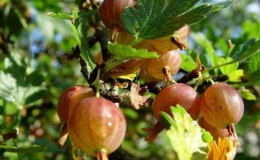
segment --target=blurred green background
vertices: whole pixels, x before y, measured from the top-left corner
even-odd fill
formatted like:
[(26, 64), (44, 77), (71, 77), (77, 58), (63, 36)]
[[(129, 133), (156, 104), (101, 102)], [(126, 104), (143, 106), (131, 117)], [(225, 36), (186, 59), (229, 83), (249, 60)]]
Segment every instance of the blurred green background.
[[(64, 20), (56, 19), (48, 16), (47, 13), (52, 12), (70, 13), (82, 6), (84, 1), (76, 0), (0, 0), (0, 117), (0, 134), (4, 134), (9, 133), (6, 138), (13, 138), (6, 141), (6, 146), (30, 146), (35, 145), (45, 147), (43, 151), (31, 148), (32, 153), (25, 150), (20, 153), (12, 152), (5, 152), (0, 148), (0, 159), (43, 160), (48, 159), (59, 160), (72, 159), (72, 148), (69, 141), (66, 143), (65, 147), (61, 148), (57, 145), (61, 125), (56, 112), (58, 99), (63, 90), (73, 85), (80, 84), (88, 84), (80, 72), (80, 66), (78, 60), (67, 60), (64, 53), (72, 53), (71, 49), (76, 43), (68, 23)], [(260, 38), (260, 2), (257, 0), (238, 0), (229, 7), (211, 15), (205, 20), (191, 26), (191, 32), (202, 32), (212, 43), (219, 55), (227, 50), (225, 43), (229, 39), (235, 42), (242, 42), (252, 38)], [(128, 131), (124, 142), (121, 148), (128, 158), (134, 160), (144, 160), (148, 159), (152, 160), (165, 159), (173, 159), (174, 155), (170, 146), (165, 137), (164, 133), (160, 134), (154, 143), (148, 145), (144, 140), (145, 134), (142, 128), (150, 127), (153, 120), (150, 108), (145, 108), (137, 111), (123, 106), (123, 111), (127, 117), (128, 123)], [(260, 160), (260, 86), (250, 86), (250, 90), (255, 94), (257, 100), (245, 100), (245, 112), (243, 118), (237, 125), (237, 132), (240, 142), (240, 146), (235, 160)], [(200, 51), (201, 47), (196, 45), (191, 38), (189, 41), (189, 50)], [(19, 128), (19, 133), (16, 135), (14, 131)], [(0, 138), (0, 146), (2, 141)]]

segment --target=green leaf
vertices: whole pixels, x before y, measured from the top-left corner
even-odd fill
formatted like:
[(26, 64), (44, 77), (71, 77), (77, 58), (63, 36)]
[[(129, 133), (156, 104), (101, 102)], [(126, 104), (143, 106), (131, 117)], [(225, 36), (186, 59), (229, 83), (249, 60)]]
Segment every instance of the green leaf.
[(151, 52), (146, 49), (138, 49), (138, 50), (130, 46), (126, 45), (119, 44), (115, 44), (109, 43), (108, 45), (108, 49), (111, 53), (113, 55), (120, 59), (124, 60), (133, 59), (153, 58), (157, 58), (159, 57), (157, 53), (155, 52)]
[(72, 16), (69, 14), (63, 13), (59, 13), (49, 12), (48, 15), (49, 16), (56, 18), (64, 19), (71, 20)]
[(6, 146), (0, 145), (0, 150), (3, 150), (7, 152), (10, 152), (23, 153), (39, 152), (41, 152), (45, 150), (46, 148), (47, 147), (42, 147), (37, 145), (27, 146), (16, 147), (12, 146)]
[(12, 103), (6, 103), (5, 106), (5, 115), (13, 115), (17, 114), (18, 110), (18, 107)]
[(193, 58), (189, 55), (184, 54), (180, 54), (182, 59), (181, 68), (182, 69), (188, 72), (191, 72), (193, 70), (197, 67), (196, 63)]
[(204, 34), (200, 33), (191, 33), (192, 40), (193, 38), (194, 40), (194, 41), (204, 49), (209, 58), (211, 66), (216, 66), (218, 63), (218, 57), (216, 53), (214, 48), (213, 47), (212, 42), (210, 42)]
[[(77, 43), (80, 49), (80, 54), (81, 56), (87, 64), (87, 67), (88, 73), (91, 73), (95, 67), (95, 64), (91, 55), (90, 51), (90, 47), (88, 43), (88, 38), (87, 29), (89, 26), (88, 22), (89, 16), (91, 16), (97, 13), (97, 12), (92, 11), (84, 12), (86, 11), (79, 12), (73, 11), (71, 15), (70, 14), (56, 13), (51, 13), (53, 12), (48, 13), (48, 15), (56, 18), (60, 18), (70, 20), (70, 26)], [(73, 22), (71, 21), (72, 19), (73, 21)]]
[[(23, 83), (26, 82), (26, 81), (18, 83), (16, 79), (10, 74), (6, 74), (1, 71), (0, 72), (0, 88), (1, 92), (0, 93), (0, 97), (1, 97), (7, 101), (12, 103), (16, 105), (17, 106), (23, 106), (24, 104), (28, 104), (33, 102), (41, 98), (46, 95), (46, 91), (45, 87), (39, 86), (31, 86), (31, 84), (29, 83)], [(25, 86), (23, 85), (26, 84)]]
[[(86, 11), (79, 12), (73, 11), (71, 15), (70, 14), (56, 13), (51, 13), (53, 12), (48, 13), (48, 15), (56, 18), (60, 18), (70, 20), (70, 26), (77, 43), (80, 49), (80, 55), (84, 60), (87, 63), (87, 67), (88, 73), (91, 73), (94, 69), (96, 65), (95, 64), (90, 52), (90, 47), (88, 43), (88, 37), (87, 30), (89, 26), (88, 21), (89, 17), (97, 13), (93, 11), (84, 12)], [(72, 19), (73, 21), (73, 22), (71, 21)]]
[(56, 2), (58, 1), (48, 0), (42, 1), (36, 0), (32, 0), (31, 2), (33, 6), (38, 10), (36, 11), (42, 12), (46, 10), (52, 9), (50, 10), (57, 12), (58, 12), (62, 10), (60, 4)]
[(162, 37), (170, 35), (175, 31), (186, 24), (192, 24), (201, 20), (205, 18), (207, 14), (208, 14), (221, 8), (223, 4), (204, 3), (199, 0), (138, 0), (136, 7), (130, 7), (125, 9), (124, 13), (121, 14), (121, 18), (124, 25), (127, 31), (134, 36), (139, 39), (150, 39)]
[[(72, 32), (77, 43), (79, 46), (81, 43), (80, 38), (78, 33), (77, 28), (73, 23), (69, 23), (70, 25), (70, 29), (71, 27)], [(78, 12), (74, 12), (76, 11), (72, 12), (73, 19), (76, 20), (78, 19)]]
[(170, 129), (171, 127), (175, 127), (173, 128), (177, 129), (177, 125), (173, 119), (172, 119), (170, 115), (165, 112), (160, 111), (162, 112), (159, 113), (161, 117), (160, 119), (160, 123), (163, 124), (166, 129)]
[(213, 69), (228, 65), (235, 63), (240, 62), (254, 55), (256, 55), (260, 53), (260, 39), (252, 39), (246, 42), (242, 45), (242, 49), (237, 52), (232, 56), (233, 60), (229, 62), (222, 64), (218, 65), (208, 68), (203, 72), (207, 72)]
[(0, 97), (1, 97), (5, 100), (9, 102), (14, 102), (15, 100), (15, 95), (14, 97), (16, 85), (16, 80), (10, 75), (12, 74), (5, 74), (4, 72), (0, 71), (0, 88), (1, 92), (0, 93)]
[[(223, 75), (224, 74), (230, 74), (237, 70), (237, 69), (239, 65), (239, 63), (237, 62), (235, 63), (221, 67), (219, 68)], [(226, 59), (221, 57), (221, 58), (218, 59), (218, 63), (219, 65), (222, 64), (229, 62), (231, 62), (233, 59), (229, 57), (227, 58)]]
[(243, 30), (246, 34), (248, 37), (253, 38), (257, 36), (257, 38), (260, 38), (260, 34), (259, 36), (260, 30), (260, 24), (258, 20), (255, 20), (250, 19), (246, 20), (243, 24)]
[[(246, 55), (249, 54), (250, 56), (250, 52), (247, 52), (250, 48), (252, 49), (256, 49), (256, 50), (260, 48), (260, 44), (259, 39), (254, 38), (249, 40), (248, 40), (242, 44), (236, 45), (239, 47), (235, 47), (234, 51), (232, 51), (231, 55), (233, 59), (244, 59), (245, 56), (247, 58), (248, 56)], [(257, 48), (252, 48), (254, 46)], [(246, 54), (244, 53), (248, 53)]]
[(241, 81), (244, 76), (244, 71), (241, 69), (237, 69), (239, 70), (236, 70), (232, 72), (229, 74), (228, 73), (229, 79), (229, 81), (232, 82), (241, 82)]
[(27, 76), (26, 77), (25, 84), (29, 84), (33, 86), (40, 86), (44, 81), (45, 80), (43, 75), (40, 74), (41, 72), (37, 70), (31, 73)]
[(250, 81), (246, 83), (249, 85), (260, 85), (260, 50), (258, 53), (248, 58), (245, 65), (245, 71), (247, 78)]
[(7, 57), (9, 58), (5, 58), (5, 63), (6, 73), (2, 71), (0, 71), (0, 97), (7, 101), (8, 102), (12, 103), (17, 107), (21, 107), (26, 104), (30, 104), (39, 99), (43, 97), (46, 93), (46, 89), (42, 84), (44, 80), (44, 76), (40, 75), (40, 71), (35, 71), (29, 74), (26, 73), (26, 69), (29, 68), (22, 60), (18, 60), (22, 57), (19, 58), (16, 53), (12, 53)]
[(130, 46), (126, 45), (119, 44), (115, 44), (109, 43), (108, 45), (108, 49), (113, 56), (113, 57), (106, 62), (105, 71), (107, 72), (114, 68), (125, 61), (125, 60), (136, 59), (154, 58), (158, 58), (159, 57), (157, 53), (155, 52), (151, 52), (146, 49), (138, 49), (138, 50)]
[(202, 130), (202, 134), (203, 132), (202, 139), (203, 141), (208, 143), (209, 142), (213, 140), (213, 138), (211, 134), (209, 134), (211, 133), (203, 129)]
[(179, 160), (204, 159), (206, 159), (207, 152), (208, 146), (208, 142), (212, 140), (212, 137), (209, 132), (207, 132), (199, 126), (199, 124), (191, 118), (189, 114), (186, 112), (184, 108), (178, 105), (175, 107), (171, 107), (172, 114), (175, 115), (170, 120), (168, 116), (164, 114), (160, 114), (165, 118), (166, 121), (168, 118), (169, 124), (173, 124), (170, 128), (170, 129), (166, 131), (166, 134), (170, 141), (172, 147), (177, 154)]
[(30, 104), (40, 99), (46, 95), (47, 95), (47, 90), (43, 87), (29, 87), (31, 88), (27, 90), (25, 97), (25, 104)]
[(87, 29), (89, 26), (88, 21), (88, 17), (84, 14), (79, 13), (78, 15), (79, 17), (74, 20), (78, 22), (76, 23), (75, 24), (75, 25), (77, 29), (78, 34), (77, 34), (80, 41), (79, 45), (78, 43), (81, 52), (80, 53), (81, 57), (87, 62), (87, 65), (88, 73), (90, 73), (94, 70), (95, 66), (95, 64), (92, 59), (90, 51), (90, 47), (88, 43), (88, 38)]
[(252, 93), (253, 92), (248, 89), (244, 88), (241, 90), (240, 89), (240, 93), (241, 97), (247, 100), (256, 100), (256, 96)]

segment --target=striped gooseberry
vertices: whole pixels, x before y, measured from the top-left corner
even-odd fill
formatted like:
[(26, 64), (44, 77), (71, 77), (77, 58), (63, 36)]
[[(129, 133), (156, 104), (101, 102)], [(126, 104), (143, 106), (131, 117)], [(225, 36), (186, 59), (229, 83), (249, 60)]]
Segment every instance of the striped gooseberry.
[(68, 134), (67, 127), (67, 123), (71, 113), (72, 113), (73, 110), (81, 100), (87, 97), (94, 96), (95, 94), (93, 90), (88, 86), (80, 85), (76, 85), (70, 87), (63, 92), (59, 98), (58, 102), (58, 106), (57, 113), (62, 125), (59, 141), (59, 143), (62, 147), (66, 141)]
[[(178, 104), (185, 108), (185, 110), (189, 113), (190, 110), (198, 110), (195, 112), (193, 111), (191, 116), (193, 119), (197, 119), (199, 115), (200, 111), (200, 99), (197, 93), (191, 86), (184, 84), (180, 83), (176, 83), (168, 86), (159, 92), (156, 97), (153, 106), (153, 113), (155, 117), (158, 121), (160, 121), (160, 114), (158, 114), (162, 111), (167, 113), (171, 115), (170, 107), (172, 106), (176, 106)], [(153, 128), (150, 132), (150, 136), (145, 139), (149, 142), (152, 142), (160, 132), (164, 129), (163, 125), (159, 122), (153, 127)]]
[(180, 68), (181, 63), (181, 59), (180, 54), (178, 51), (179, 50), (170, 50), (172, 51), (168, 51), (164, 54), (159, 57), (160, 58), (148, 59), (146, 60), (144, 65), (143, 66), (149, 75), (150, 75), (156, 79), (162, 80), (166, 78), (168, 75), (169, 74), (170, 76), (178, 72)]
[(244, 109), (244, 104), (242, 99), (240, 95), (234, 88), (227, 84), (222, 82), (218, 83), (216, 83), (207, 88), (202, 97), (201, 102), (201, 109), (203, 116), (208, 123), (213, 126), (217, 128), (226, 128), (237, 123), (242, 117)]
[(59, 118), (61, 122), (61, 124), (66, 124), (68, 120), (69, 116), (69, 115), (77, 104), (83, 99), (90, 96), (94, 96), (95, 94), (92, 89), (88, 86), (80, 85), (76, 85), (70, 87), (63, 92), (59, 98), (58, 102), (58, 106), (57, 113)]
[(106, 27), (110, 28), (108, 29), (113, 29), (116, 27), (118, 32), (123, 31), (124, 31), (124, 27), (121, 20), (120, 15), (125, 9), (126, 7), (134, 5), (137, 2), (134, 0), (104, 0), (101, 5), (99, 9), (100, 15), (102, 20)]
[(114, 151), (119, 147), (123, 140), (125, 136), (126, 130), (126, 121), (124, 116), (118, 106), (114, 105), (116, 104), (104, 98), (94, 97), (89, 97), (82, 100), (73, 111), (69, 119), (68, 124), (68, 131), (72, 142), (75, 147), (85, 151), (87, 155), (100, 157), (102, 157), (98, 159), (106, 159), (108, 154), (112, 153)]

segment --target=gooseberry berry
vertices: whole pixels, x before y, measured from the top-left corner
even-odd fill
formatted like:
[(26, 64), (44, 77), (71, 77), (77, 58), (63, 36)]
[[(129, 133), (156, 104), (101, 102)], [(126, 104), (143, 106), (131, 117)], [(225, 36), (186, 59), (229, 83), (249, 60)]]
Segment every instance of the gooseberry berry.
[(147, 65), (146, 62), (148, 61), (144, 60), (140, 60), (142, 61), (142, 63), (139, 74), (140, 78), (146, 82), (146, 83), (150, 83), (154, 82), (158, 83), (156, 82), (162, 81), (160, 80), (155, 78), (148, 73), (146, 65)]
[(61, 122), (61, 124), (66, 124), (68, 120), (69, 116), (69, 115), (76, 105), (83, 99), (90, 96), (94, 96), (95, 94), (92, 89), (88, 86), (80, 85), (76, 85), (67, 89), (63, 92), (59, 98), (58, 104), (58, 108), (57, 110), (58, 116)]
[(234, 88), (227, 84), (222, 82), (220, 83), (216, 83), (207, 88), (201, 99), (201, 109), (203, 116), (208, 123), (213, 126), (217, 128), (226, 128), (237, 123), (242, 117), (244, 109), (244, 106), (243, 101), (241, 97), (237, 91)]
[(109, 154), (114, 151), (119, 147), (123, 140), (125, 135), (126, 129), (126, 121), (120, 109), (113, 102), (103, 98), (95, 97), (89, 97), (82, 100), (73, 111), (70, 118), (68, 122), (68, 129), (71, 140), (74, 146), (84, 151), (89, 155), (94, 156), (99, 156), (103, 153)]
[(117, 30), (118, 31), (124, 31), (124, 27), (121, 20), (120, 15), (125, 9), (127, 6), (131, 6), (135, 4), (137, 2), (134, 0), (104, 0), (101, 5), (99, 9), (100, 15), (102, 20), (106, 27), (110, 28), (108, 29), (114, 29), (116, 26)]
[[(190, 109), (198, 109), (199, 111), (193, 113), (196, 113), (190, 117), (197, 119), (199, 115), (200, 110), (199, 106), (200, 104), (200, 99), (197, 93), (193, 88), (188, 85), (180, 83), (176, 83), (168, 86), (159, 92), (156, 97), (153, 106), (153, 113), (156, 119), (160, 121), (160, 112), (163, 111), (171, 115), (170, 107), (175, 106), (178, 104), (185, 108), (185, 109), (188, 113)], [(145, 139), (149, 142), (152, 142), (156, 137), (164, 128), (161, 123), (159, 121), (150, 132), (150, 136)]]
[(157, 120), (161, 119), (160, 118), (160, 116), (159, 112), (163, 111), (167, 113), (171, 114), (170, 109), (171, 106), (175, 106), (178, 104), (185, 108), (185, 110), (189, 112), (192, 109), (197, 108), (199, 112), (192, 116), (195, 120), (196, 118), (197, 120), (200, 109), (199, 107), (200, 105), (200, 99), (197, 93), (191, 86), (181, 83), (177, 83), (170, 85), (165, 88), (159, 92), (160, 93), (156, 96), (155, 101), (153, 107), (153, 113)]
[(156, 79), (163, 80), (167, 75), (167, 71), (170, 75), (170, 76), (178, 72), (181, 64), (181, 60), (180, 53), (177, 51), (179, 50), (171, 50), (162, 55), (158, 58), (150, 59), (146, 60), (146, 65), (142, 66), (145, 67), (148, 74), (149, 74)]
[(59, 119), (60, 119), (62, 126), (60, 134), (59, 143), (62, 147), (63, 146), (67, 138), (68, 134), (67, 127), (67, 123), (71, 113), (77, 104), (83, 99), (90, 96), (94, 96), (95, 94), (91, 88), (87, 86), (81, 85), (75, 85), (77, 86), (73, 86), (65, 90), (59, 98), (58, 105), (58, 111), (57, 111)]

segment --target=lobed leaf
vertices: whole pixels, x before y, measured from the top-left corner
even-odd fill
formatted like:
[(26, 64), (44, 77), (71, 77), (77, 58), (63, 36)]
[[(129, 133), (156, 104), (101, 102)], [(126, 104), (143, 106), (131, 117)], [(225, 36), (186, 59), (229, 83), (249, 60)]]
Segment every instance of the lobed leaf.
[[(199, 126), (199, 124), (191, 118), (184, 108), (179, 105), (175, 106), (177, 107), (171, 107), (172, 114), (174, 115), (172, 119), (168, 114), (164, 113), (160, 113), (164, 123), (162, 124), (167, 124), (169, 130), (166, 131), (166, 134), (170, 141), (172, 147), (176, 152), (178, 156), (178, 159), (182, 160), (193, 159), (206, 159), (207, 152), (208, 142), (212, 141), (212, 137), (209, 132), (207, 132)], [(166, 123), (168, 120), (168, 124)]]
[(47, 93), (45, 87), (41, 85), (44, 81), (44, 76), (40, 75), (40, 71), (35, 71), (31, 73), (30, 74), (26, 73), (26, 64), (19, 61), (19, 56), (13, 56), (16, 54), (10, 54), (7, 59), (6, 57), (5, 59), (5, 63), (6, 73), (2, 71), (0, 71), (0, 97), (7, 101), (12, 103), (15, 105), (20, 107), (26, 104), (28, 104), (32, 103), (41, 98)]
[[(206, 37), (203, 34), (200, 33), (196, 34), (191, 34), (192, 38), (200, 45), (204, 48), (206, 52), (209, 57), (211, 64), (212, 67), (210, 67), (204, 70), (204, 72), (207, 72), (214, 69), (224, 67), (222, 66), (232, 65), (229, 67), (228, 68), (232, 70), (235, 68), (236, 68), (238, 62), (242, 62), (254, 55), (258, 55), (260, 52), (260, 39), (251, 39), (247, 41), (238, 49), (232, 54), (231, 53), (231, 57), (227, 57), (226, 59), (222, 59), (218, 57), (210, 41), (208, 41)], [(222, 72), (226, 72), (225, 69), (222, 68)], [(225, 63), (220, 63), (223, 62)]]
[(127, 45), (115, 44), (109, 43), (108, 45), (108, 49), (112, 55), (116, 56), (119, 59), (126, 60), (131, 59), (135, 59), (152, 58), (157, 58), (159, 57), (157, 53), (155, 52), (151, 52), (146, 49), (138, 49), (138, 50), (132, 47)]
[[(224, 74), (230, 74), (234, 72), (238, 69), (239, 63), (237, 62), (226, 66), (224, 66), (219, 68), (223, 75)], [(219, 65), (230, 62), (233, 60), (232, 58), (228, 57), (226, 59), (221, 57), (221, 58), (218, 59), (218, 65)]]
[[(220, 9), (228, 5), (228, 3), (216, 3), (208, 2), (206, 3), (202, 1), (198, 0), (138, 0), (136, 7), (130, 7), (125, 9), (124, 13), (121, 14), (121, 18), (126, 30), (137, 38), (146, 39), (152, 39), (167, 36), (172, 34), (173, 32), (186, 24), (192, 24), (197, 22), (205, 18), (208, 14), (212, 12)], [(227, 0), (223, 2), (232, 2), (232, 0)]]
[(87, 18), (86, 14), (80, 13), (73, 13), (75, 14), (77, 18), (74, 20), (76, 21), (75, 26), (77, 30), (77, 34), (76, 35), (80, 42), (78, 45), (79, 45), (80, 50), (80, 54), (82, 58), (86, 61), (87, 65), (88, 73), (90, 73), (94, 70), (95, 66), (94, 60), (90, 53), (90, 47), (88, 41), (88, 36), (86, 28), (90, 27), (88, 25), (88, 16)]
[(12, 74), (5, 74), (4, 72), (0, 71), (0, 88), (1, 92), (0, 93), (0, 97), (4, 99), (9, 102), (14, 102), (15, 100), (15, 95), (16, 81), (11, 75)]

